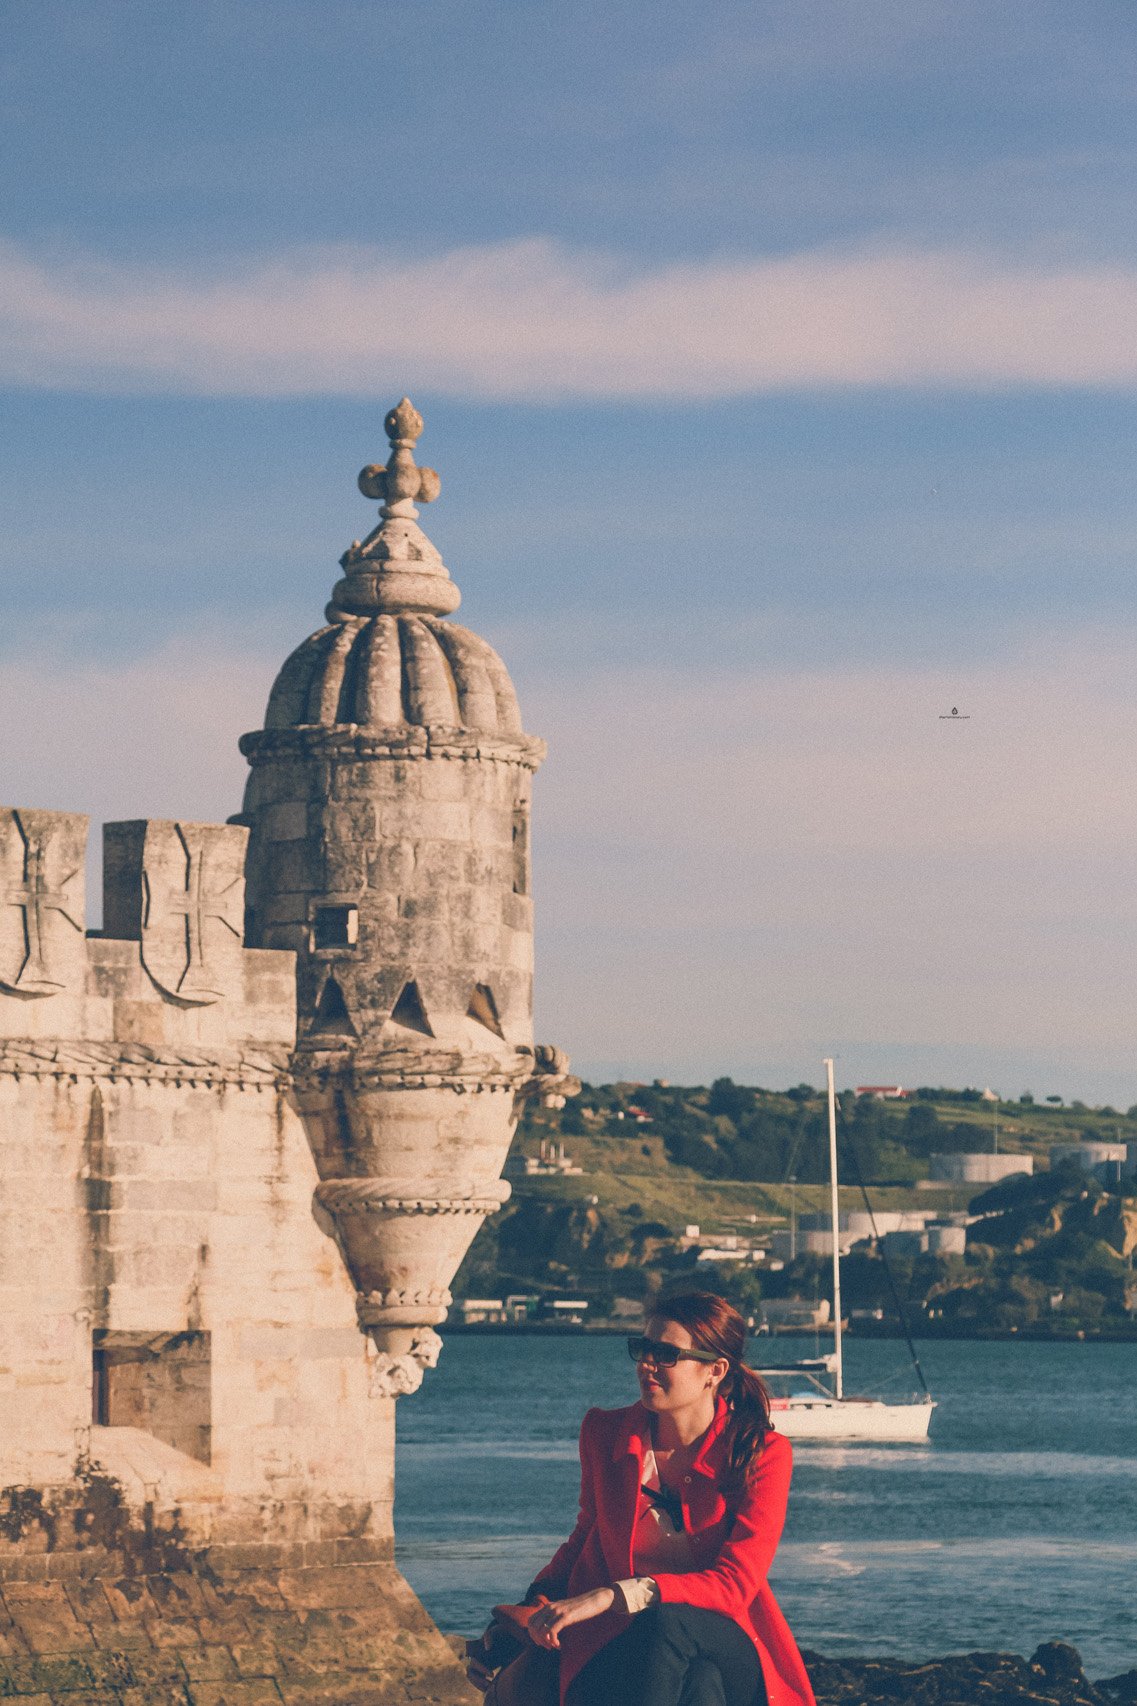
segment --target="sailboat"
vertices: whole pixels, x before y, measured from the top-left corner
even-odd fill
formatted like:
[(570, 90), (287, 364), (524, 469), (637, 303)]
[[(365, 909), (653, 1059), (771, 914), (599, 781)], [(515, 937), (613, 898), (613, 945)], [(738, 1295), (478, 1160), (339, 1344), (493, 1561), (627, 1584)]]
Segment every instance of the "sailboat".
[(771, 1392), (771, 1421), (775, 1429), (791, 1439), (880, 1442), (916, 1442), (926, 1440), (934, 1405), (911, 1342), (909, 1346), (923, 1392), (907, 1402), (887, 1402), (882, 1399), (845, 1394), (844, 1387), (841, 1309), (835, 1090), (833, 1060), (824, 1061), (827, 1072), (835, 1345), (832, 1354), (787, 1364), (772, 1364), (757, 1368)]

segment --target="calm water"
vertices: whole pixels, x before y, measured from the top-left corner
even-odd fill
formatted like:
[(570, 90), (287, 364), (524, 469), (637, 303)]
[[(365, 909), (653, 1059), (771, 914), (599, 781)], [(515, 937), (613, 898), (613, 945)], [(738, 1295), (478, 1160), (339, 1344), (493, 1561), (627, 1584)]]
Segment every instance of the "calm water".
[[(1030, 1652), (1038, 1642), (1059, 1637), (1079, 1647), (1091, 1677), (1110, 1676), (1137, 1664), (1137, 1345), (940, 1343), (919, 1347), (937, 1405), (927, 1446), (798, 1446), (785, 1535), (770, 1580), (800, 1644), (829, 1654), (872, 1653), (914, 1658), (975, 1649)], [(402, 1569), (442, 1629), (474, 1633), (484, 1625), (489, 1604), (516, 1598), (574, 1525), (579, 1478), (576, 1438), (584, 1409), (632, 1403), (638, 1393), (632, 1368), (620, 1338), (452, 1338), (419, 1394), (398, 1401), (397, 1546)], [(846, 1346), (847, 1389), (902, 1395), (913, 1387), (903, 1345), (853, 1342)], [(778, 1340), (778, 1361), (813, 1353), (813, 1340)]]

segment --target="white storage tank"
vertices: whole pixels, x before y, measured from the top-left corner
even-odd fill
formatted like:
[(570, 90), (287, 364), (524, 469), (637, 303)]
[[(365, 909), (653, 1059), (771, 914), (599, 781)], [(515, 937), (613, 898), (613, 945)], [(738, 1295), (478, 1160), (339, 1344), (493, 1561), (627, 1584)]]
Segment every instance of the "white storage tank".
[(1027, 1154), (960, 1153), (956, 1154), (934, 1154), (930, 1155), (929, 1176), (933, 1182), (991, 1184), (1016, 1175), (1030, 1176), (1033, 1172), (1033, 1157)]

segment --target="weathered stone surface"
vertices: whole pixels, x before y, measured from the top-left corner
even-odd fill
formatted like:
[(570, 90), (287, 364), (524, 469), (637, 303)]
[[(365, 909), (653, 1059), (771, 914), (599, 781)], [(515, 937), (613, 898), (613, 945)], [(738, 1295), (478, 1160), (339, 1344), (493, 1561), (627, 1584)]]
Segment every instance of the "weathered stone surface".
[(189, 1571), (94, 1579), (78, 1597), (75, 1588), (6, 1579), (0, 1583), (0, 1621), (9, 1634), (0, 1666), (0, 1693), (28, 1706), (37, 1699), (60, 1706), (116, 1706), (181, 1701), (184, 1706), (284, 1706), (289, 1700), (317, 1700), (352, 1706), (420, 1699), (450, 1706), (474, 1701), (451, 1644), (439, 1635), (389, 1561), (278, 1570), (267, 1558), (260, 1569), (231, 1577), (216, 1568), (216, 1559)]
[(1055, 1641), (1040, 1645), (1029, 1660), (1015, 1654), (975, 1652), (913, 1664), (885, 1658), (827, 1659), (810, 1652), (802, 1652), (819, 1706), (912, 1706), (1066, 1706), (1129, 1706), (1137, 1697), (1137, 1672), (1092, 1684), (1085, 1677), (1079, 1652), (1067, 1643)]

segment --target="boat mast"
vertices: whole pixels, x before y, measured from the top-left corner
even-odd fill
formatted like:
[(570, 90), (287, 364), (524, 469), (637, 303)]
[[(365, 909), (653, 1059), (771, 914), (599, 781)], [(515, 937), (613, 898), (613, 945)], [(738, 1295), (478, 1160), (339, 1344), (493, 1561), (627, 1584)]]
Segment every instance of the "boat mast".
[(843, 1395), (843, 1373), (839, 1242), (839, 1215), (834, 1074), (834, 1061), (827, 1058), (824, 1063), (827, 1073), (831, 1202), (832, 1245), (836, 1376), (835, 1395), (839, 1401)]

